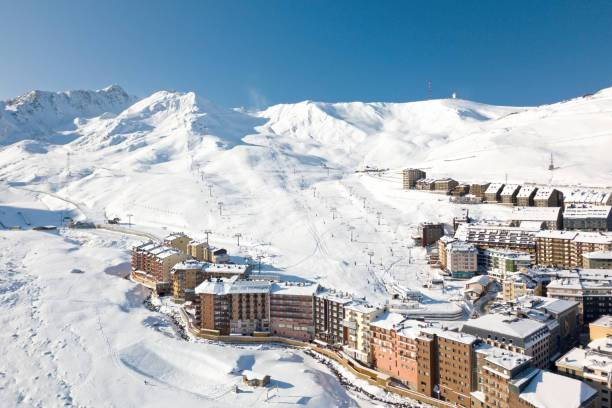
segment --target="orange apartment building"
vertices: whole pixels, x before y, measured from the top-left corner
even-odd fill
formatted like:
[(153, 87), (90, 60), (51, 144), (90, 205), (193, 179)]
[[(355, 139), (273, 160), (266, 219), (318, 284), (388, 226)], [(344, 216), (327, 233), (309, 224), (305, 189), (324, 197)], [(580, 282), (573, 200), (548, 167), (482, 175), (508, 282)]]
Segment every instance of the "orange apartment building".
[(132, 247), (132, 270), (131, 275), (132, 279), (149, 287), (155, 290), (159, 293), (165, 293), (171, 291), (171, 278), (170, 273), (174, 265), (187, 259), (187, 255), (179, 250), (152, 242)]
[(178, 303), (182, 303), (186, 301), (194, 301), (198, 298), (195, 294), (195, 288), (207, 279), (226, 278), (231, 278), (235, 276), (242, 279), (248, 276), (252, 266), (243, 264), (211, 264), (191, 259), (178, 264), (171, 270), (172, 288), (172, 300)]
[(308, 282), (279, 282), (272, 284), (270, 292), (270, 332), (274, 335), (291, 338), (304, 341), (310, 341), (314, 339), (315, 330), (314, 315), (314, 296), (319, 292), (320, 288), (319, 284)]
[(544, 266), (552, 266), (562, 268), (579, 268), (583, 266), (583, 254), (596, 251), (607, 251), (612, 250), (612, 233), (594, 232), (558, 231), (541, 231), (536, 234), (536, 245), (537, 263)]
[(202, 331), (220, 335), (238, 334), (243, 335), (255, 335), (261, 333), (269, 333), (270, 325), (270, 281), (241, 280), (235, 275), (232, 279), (219, 278), (206, 280), (199, 285), (195, 291), (200, 298), (200, 307), (196, 308), (196, 321)]
[(420, 326), (425, 324), (414, 320), (409, 320), (401, 314), (385, 311), (377, 316), (370, 324), (373, 366), (407, 386), (413, 390), (417, 390), (417, 345), (416, 338), (419, 334)]

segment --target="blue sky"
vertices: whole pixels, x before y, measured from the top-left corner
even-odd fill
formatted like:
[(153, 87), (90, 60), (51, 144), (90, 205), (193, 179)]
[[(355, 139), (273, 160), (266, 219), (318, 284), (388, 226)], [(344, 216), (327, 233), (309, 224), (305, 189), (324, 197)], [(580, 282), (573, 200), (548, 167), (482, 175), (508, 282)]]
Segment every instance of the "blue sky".
[(98, 89), (114, 83), (141, 97), (162, 89), (193, 91), (221, 105), (255, 107), (306, 100), (341, 101), (409, 101), (427, 99), (427, 81), (432, 80), (433, 98), (447, 98), (455, 91), (460, 98), (495, 104), (532, 105), (554, 102), (612, 86), (612, 1), (300, 1), (114, 1), (27, 1), (0, 0), (0, 100), (32, 90)]

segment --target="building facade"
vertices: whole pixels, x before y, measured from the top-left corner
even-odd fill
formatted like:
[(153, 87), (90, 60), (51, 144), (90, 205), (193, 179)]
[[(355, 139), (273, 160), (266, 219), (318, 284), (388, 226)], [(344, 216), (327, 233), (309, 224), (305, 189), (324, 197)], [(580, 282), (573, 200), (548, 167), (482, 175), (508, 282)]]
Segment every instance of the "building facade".
[(352, 295), (332, 289), (328, 289), (318, 293), (315, 297), (315, 339), (323, 343), (340, 347), (345, 343), (345, 340), (348, 336), (348, 329), (342, 324), (345, 318), (344, 311), (344, 306), (356, 299)]
[(558, 190), (553, 188), (547, 187), (539, 188), (534, 197), (534, 203), (536, 207), (558, 207), (563, 206), (563, 194)]
[(403, 173), (403, 189), (415, 189), (417, 180), (426, 178), (426, 172), (422, 171), (423, 170), (412, 168), (404, 169), (402, 173)]
[(270, 298), (270, 330), (273, 335), (297, 339), (303, 341), (310, 341), (314, 339), (315, 328), (314, 307), (314, 297), (320, 289), (319, 285), (315, 283), (305, 282), (278, 282), (271, 285)]
[(589, 269), (612, 269), (612, 251), (608, 250), (609, 251), (599, 251), (583, 253), (582, 256), (583, 259), (582, 264), (584, 268)]
[(456, 241), (445, 245), (445, 261), (444, 261), (446, 268), (451, 274), (452, 278), (468, 279), (472, 278), (476, 273), (478, 269), (477, 259), (478, 257), (478, 252), (475, 246), (469, 243)]
[(612, 230), (612, 206), (585, 204), (573, 204), (569, 205), (566, 205), (563, 217), (564, 230), (598, 231), (608, 231)]

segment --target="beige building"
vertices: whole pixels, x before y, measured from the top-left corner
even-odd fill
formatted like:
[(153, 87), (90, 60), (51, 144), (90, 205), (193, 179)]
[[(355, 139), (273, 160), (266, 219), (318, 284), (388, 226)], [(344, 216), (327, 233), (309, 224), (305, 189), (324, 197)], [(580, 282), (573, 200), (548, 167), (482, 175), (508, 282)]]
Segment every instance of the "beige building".
[(506, 184), (500, 193), (501, 201), (502, 203), (508, 205), (516, 205), (517, 201), (517, 196), (519, 192), (520, 185), (516, 184)]
[(208, 243), (204, 241), (195, 241), (195, 240), (188, 243), (186, 253), (197, 260), (202, 261), (208, 261), (207, 252), (208, 247)]
[(502, 282), (503, 301), (510, 301), (522, 296), (540, 296), (542, 293), (542, 282), (533, 278), (528, 273), (516, 272), (507, 276)]
[(501, 193), (504, 188), (505, 185), (502, 183), (490, 183), (485, 193), (485, 201), (490, 203), (494, 203), (501, 202)]
[(590, 342), (586, 349), (580, 348), (575, 348), (556, 361), (556, 366), (559, 373), (572, 378), (582, 381), (595, 389), (599, 396), (599, 400), (596, 406), (598, 408), (612, 408), (612, 342), (606, 338), (601, 338)]
[(549, 187), (543, 187), (539, 188), (534, 197), (534, 203), (536, 207), (559, 207), (563, 205), (563, 194), (559, 191), (553, 188)]
[(436, 179), (434, 183), (434, 189), (435, 191), (448, 193), (453, 189), (459, 185), (459, 183), (455, 180), (451, 178), (443, 178), (441, 179)]
[(612, 233), (594, 232), (558, 231), (539, 231), (536, 236), (536, 241), (537, 263), (543, 266), (553, 266), (561, 268), (578, 268), (583, 266), (583, 254), (588, 252), (603, 251), (608, 251), (612, 250)]
[(600, 317), (600, 318), (589, 324), (590, 340), (605, 339), (612, 338), (612, 315), (605, 315)]
[(412, 189), (416, 187), (417, 180), (426, 178), (426, 174), (423, 170), (413, 168), (403, 169), (403, 189)]
[(587, 269), (612, 269), (612, 253), (611, 249), (606, 251), (597, 251), (593, 252), (583, 253), (583, 267)]
[(374, 318), (384, 311), (383, 308), (371, 305), (364, 301), (358, 300), (344, 305), (344, 318), (342, 324), (347, 332), (343, 349), (350, 356), (363, 363), (368, 364), (372, 363), (372, 358), (370, 340), (370, 324)]
[(182, 232), (180, 232), (170, 234), (164, 238), (164, 245), (172, 247), (177, 249), (185, 253), (188, 253), (188, 248), (187, 250), (188, 244), (193, 240)]
[(442, 236), (436, 243), (438, 254), (440, 264), (443, 269), (447, 269), (446, 247), (450, 244), (459, 240), (449, 236)]
[(535, 205), (534, 199), (537, 191), (537, 187), (530, 185), (526, 185), (521, 187), (519, 192), (516, 197), (518, 206), (531, 207)]

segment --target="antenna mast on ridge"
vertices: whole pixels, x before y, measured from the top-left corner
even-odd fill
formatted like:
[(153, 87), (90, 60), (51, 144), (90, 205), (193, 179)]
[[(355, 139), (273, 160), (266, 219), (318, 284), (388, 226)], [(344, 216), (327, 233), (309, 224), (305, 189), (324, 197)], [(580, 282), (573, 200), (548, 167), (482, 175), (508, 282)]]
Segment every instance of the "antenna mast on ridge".
[(428, 99), (431, 100), (432, 98), (431, 84), (431, 80), (428, 80)]
[(548, 167), (549, 170), (554, 170), (553, 156), (552, 152), (551, 151), (550, 159), (550, 163)]

